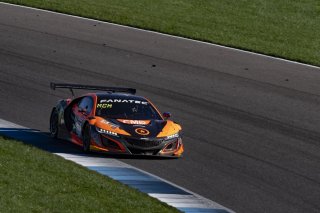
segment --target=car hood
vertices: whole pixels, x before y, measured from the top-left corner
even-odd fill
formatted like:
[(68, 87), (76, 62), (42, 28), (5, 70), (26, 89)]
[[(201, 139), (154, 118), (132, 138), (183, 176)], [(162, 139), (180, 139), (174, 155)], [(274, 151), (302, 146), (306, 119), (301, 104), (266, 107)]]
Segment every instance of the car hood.
[(170, 120), (134, 120), (118, 119), (114, 119), (98, 118), (98, 122), (95, 124), (97, 127), (113, 131), (119, 134), (125, 135), (137, 138), (147, 138), (164, 137), (178, 133), (181, 129), (180, 125), (177, 124)]
[(126, 120), (119, 119), (115, 120), (111, 120), (114, 122), (117, 122), (120, 127), (131, 135), (131, 136), (139, 138), (144, 137), (157, 137), (167, 124), (167, 121), (161, 120)]

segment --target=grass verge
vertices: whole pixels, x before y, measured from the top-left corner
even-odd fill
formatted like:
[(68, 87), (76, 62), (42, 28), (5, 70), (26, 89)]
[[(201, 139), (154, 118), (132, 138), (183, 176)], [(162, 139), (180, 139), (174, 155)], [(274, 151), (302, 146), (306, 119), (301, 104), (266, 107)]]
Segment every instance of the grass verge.
[(56, 156), (20, 142), (0, 137), (0, 212), (178, 212), (177, 210), (148, 196), (111, 179), (94, 172), (92, 172), (80, 166)]
[(229, 46), (311, 64), (320, 66), (320, 0), (267, 0), (226, 0), (222, 1), (202, 0), (140, 0), (136, 1), (128, 0), (35, 0), (1, 0), (4, 2), (19, 4), (102, 20), (166, 33)]

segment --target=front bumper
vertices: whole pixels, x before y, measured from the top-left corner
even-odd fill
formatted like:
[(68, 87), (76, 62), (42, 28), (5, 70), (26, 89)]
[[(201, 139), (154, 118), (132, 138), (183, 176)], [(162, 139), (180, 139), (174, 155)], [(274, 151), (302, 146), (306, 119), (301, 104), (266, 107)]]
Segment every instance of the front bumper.
[(140, 155), (162, 156), (171, 157), (180, 157), (184, 150), (181, 137), (173, 138), (174, 139), (165, 140), (165, 138), (137, 138), (121, 136), (112, 136), (107, 134), (99, 133), (95, 131), (91, 134), (92, 139), (90, 148), (93, 150), (119, 154)]

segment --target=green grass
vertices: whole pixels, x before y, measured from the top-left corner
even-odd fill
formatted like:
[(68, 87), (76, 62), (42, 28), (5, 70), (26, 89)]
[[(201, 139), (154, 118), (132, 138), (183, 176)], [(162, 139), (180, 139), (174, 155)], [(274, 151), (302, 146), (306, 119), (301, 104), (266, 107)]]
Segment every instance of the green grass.
[(101, 212), (178, 212), (177, 210), (148, 196), (111, 179), (94, 172), (92, 172), (74, 163), (65, 160), (59, 157), (22, 143), (0, 137), (0, 212)]
[(3, 0), (6, 2), (25, 5), (107, 21), (123, 24), (191, 38), (244, 49), (297, 61), (316, 65), (320, 66), (320, 0), (213, 0), (139, 0), (135, 1), (129, 0), (19, 0)]

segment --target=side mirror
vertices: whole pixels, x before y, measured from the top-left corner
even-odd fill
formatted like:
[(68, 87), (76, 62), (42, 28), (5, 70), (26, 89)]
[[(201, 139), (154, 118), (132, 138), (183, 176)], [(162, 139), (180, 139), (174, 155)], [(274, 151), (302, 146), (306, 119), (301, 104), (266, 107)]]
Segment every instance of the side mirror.
[(90, 126), (91, 125), (95, 125), (96, 121), (96, 117), (92, 116), (89, 116), (88, 118)]
[(164, 112), (163, 115), (164, 118), (167, 119), (171, 117), (171, 113), (169, 112)]

